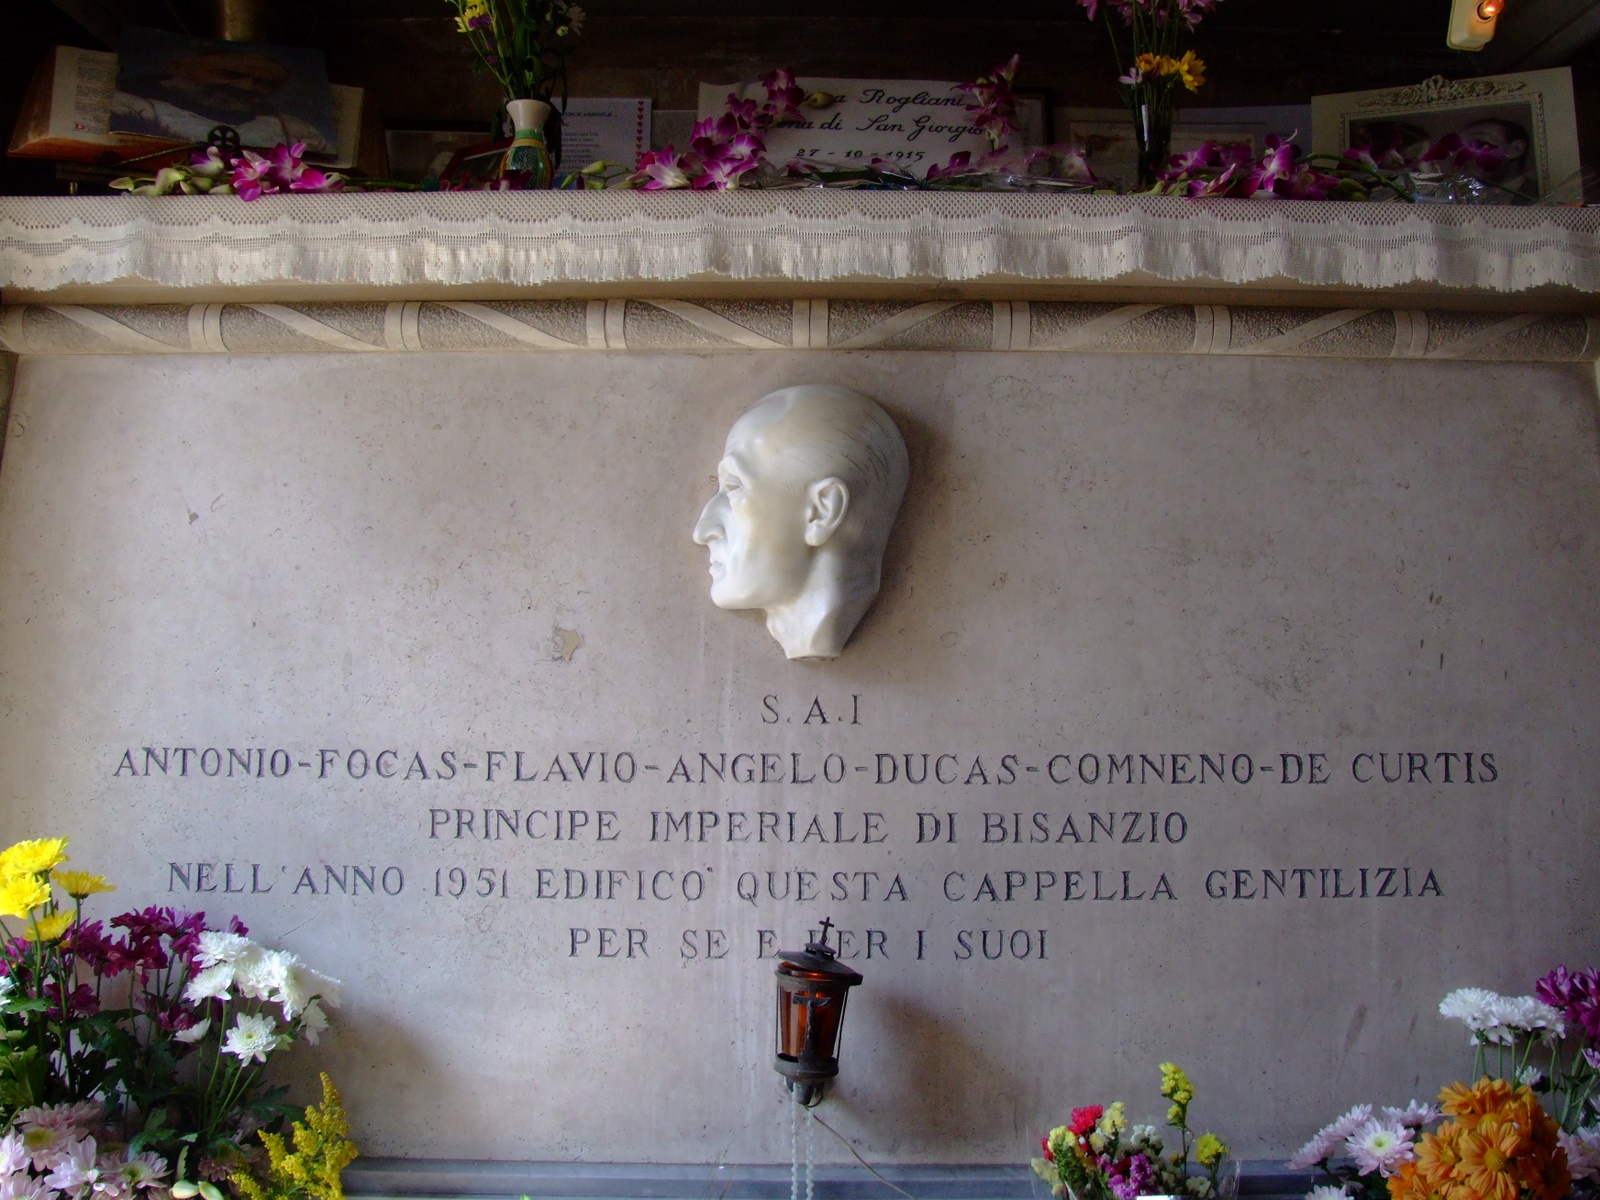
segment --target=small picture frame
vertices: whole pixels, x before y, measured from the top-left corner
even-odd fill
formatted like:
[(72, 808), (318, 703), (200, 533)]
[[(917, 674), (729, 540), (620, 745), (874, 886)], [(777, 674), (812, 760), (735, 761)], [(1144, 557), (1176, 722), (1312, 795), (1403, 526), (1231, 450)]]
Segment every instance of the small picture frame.
[(1450, 81), (1440, 75), (1415, 86), (1317, 96), (1312, 99), (1314, 152), (1336, 154), (1354, 145), (1369, 144), (1381, 150), (1394, 145), (1411, 158), (1450, 133), (1492, 144), (1506, 153), (1505, 162), (1484, 179), (1525, 201), (1549, 199), (1572, 190), (1580, 169), (1576, 115), (1570, 68), (1561, 68)]
[(385, 125), (385, 145), (391, 178), (414, 183), (430, 178), (439, 178), (458, 151), (484, 143), (490, 137), (487, 122), (425, 121), (392, 121)]

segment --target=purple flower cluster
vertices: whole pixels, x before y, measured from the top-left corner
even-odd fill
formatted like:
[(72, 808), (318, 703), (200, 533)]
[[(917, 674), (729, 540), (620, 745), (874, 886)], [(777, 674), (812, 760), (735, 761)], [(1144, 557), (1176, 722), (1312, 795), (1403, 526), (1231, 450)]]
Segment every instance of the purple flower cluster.
[(1097, 17), (1101, 2), (1106, 3), (1108, 10), (1115, 10), (1126, 25), (1133, 26), (1138, 18), (1152, 19), (1158, 24), (1164, 25), (1170, 20), (1176, 20), (1192, 31), (1203, 17), (1215, 11), (1220, 0), (1079, 0), (1091, 20)]
[(1301, 156), (1297, 145), (1277, 135), (1268, 135), (1265, 155), (1256, 160), (1245, 146), (1207, 142), (1195, 150), (1173, 156), (1160, 178), (1168, 191), (1179, 191), (1194, 198), (1224, 196), (1242, 198), (1329, 199), (1341, 183), (1339, 177), (1313, 168)]
[[(1579, 1029), (1591, 1043), (1600, 1043), (1600, 971), (1593, 968), (1577, 972), (1570, 971), (1564, 964), (1553, 970), (1536, 984), (1535, 994), (1538, 1000), (1562, 1012), (1569, 1024), (1569, 1029)], [(1592, 1067), (1597, 1064), (1585, 1052), (1585, 1057)]]
[(343, 189), (343, 178), (335, 173), (326, 173), (305, 164), (302, 158), (305, 148), (303, 141), (290, 146), (280, 143), (264, 157), (246, 149), (233, 165), (231, 182), (234, 190), (243, 200), (251, 201), (265, 194), (284, 192), (337, 192)]
[(967, 112), (973, 114), (973, 124), (988, 135), (991, 145), (998, 148), (1003, 138), (1017, 128), (1016, 122), (1017, 100), (1011, 86), (1020, 63), (1020, 55), (1014, 53), (1007, 62), (998, 66), (974, 82), (960, 85), (959, 89), (969, 95), (976, 103), (965, 105)]
[(632, 182), (644, 191), (686, 187), (703, 190), (720, 190), (738, 186), (740, 178), (763, 163), (766, 146), (761, 134), (767, 127), (800, 118), (799, 105), (804, 98), (791, 70), (781, 69), (771, 72), (761, 81), (768, 96), (764, 104), (729, 93), (727, 112), (719, 118), (707, 118), (697, 123), (692, 131), (689, 150), (679, 154), (671, 144), (658, 152), (646, 152), (641, 158)]
[(1113, 1163), (1102, 1157), (1100, 1163), (1106, 1174), (1108, 1186), (1118, 1200), (1135, 1200), (1139, 1196), (1151, 1193), (1156, 1174), (1148, 1158), (1142, 1154), (1132, 1154), (1118, 1163)]
[(1174, 155), (1159, 177), (1162, 191), (1196, 198), (1209, 197), (1315, 200), (1368, 198), (1370, 190), (1387, 185), (1400, 194), (1409, 183), (1457, 174), (1476, 175), (1493, 171), (1504, 160), (1503, 152), (1485, 143), (1449, 134), (1414, 158), (1406, 158), (1398, 144), (1374, 149), (1369, 143), (1349, 148), (1341, 156), (1323, 155), (1307, 157), (1289, 140), (1273, 134), (1267, 138), (1265, 153), (1256, 160), (1245, 146), (1207, 142), (1195, 150)]

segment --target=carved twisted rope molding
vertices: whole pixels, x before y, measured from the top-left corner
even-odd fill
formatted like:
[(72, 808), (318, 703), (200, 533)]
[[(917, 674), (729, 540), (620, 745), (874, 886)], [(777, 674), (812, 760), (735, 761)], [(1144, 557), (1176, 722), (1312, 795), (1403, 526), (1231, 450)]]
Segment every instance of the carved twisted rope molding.
[(0, 347), (18, 354), (199, 354), (525, 350), (543, 351), (914, 350), (1019, 351), (1532, 361), (1593, 361), (1600, 357), (1600, 316), (1527, 313), (1002, 301), (712, 300), (614, 299), (469, 302), (242, 303), (191, 305), (29, 305), (0, 307)]

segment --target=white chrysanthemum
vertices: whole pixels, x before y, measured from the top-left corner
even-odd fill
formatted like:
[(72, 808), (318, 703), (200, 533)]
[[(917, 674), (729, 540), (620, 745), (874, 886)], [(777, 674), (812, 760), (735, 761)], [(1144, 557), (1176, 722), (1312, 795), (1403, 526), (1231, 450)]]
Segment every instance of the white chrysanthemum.
[(193, 1044), (204, 1038), (210, 1028), (212, 1018), (206, 1017), (196, 1024), (186, 1029), (177, 1032), (173, 1035), (176, 1041), (188, 1044)]
[(118, 1165), (115, 1172), (129, 1189), (148, 1188), (156, 1186), (167, 1171), (167, 1164), (164, 1158), (151, 1152), (143, 1152)]
[(1350, 1135), (1346, 1143), (1361, 1173), (1366, 1174), (1377, 1172), (1386, 1178), (1393, 1174), (1401, 1164), (1415, 1158), (1411, 1130), (1407, 1127), (1372, 1119)]
[(183, 999), (192, 1004), (215, 998), (225, 998), (234, 982), (234, 965), (229, 962), (220, 962), (204, 969), (190, 979), (183, 992)]
[(60, 1200), (59, 1195), (48, 1187), (42, 1178), (37, 1178), (24, 1174), (0, 1176), (0, 1200)]
[(97, 1151), (95, 1139), (91, 1137), (71, 1142), (62, 1148), (44, 1182), (57, 1191), (77, 1194), (85, 1190), (92, 1190), (100, 1178), (101, 1173), (97, 1163)]
[(285, 969), (283, 953), (252, 945), (250, 949), (234, 960), (235, 984), (241, 996), (250, 999), (267, 999), (281, 986)]
[(1516, 1077), (1519, 1084), (1533, 1088), (1543, 1082), (1545, 1078), (1544, 1072), (1531, 1065), (1517, 1073)]
[(1600, 1125), (1590, 1125), (1570, 1134), (1563, 1130), (1558, 1135), (1559, 1142), (1566, 1154), (1573, 1180), (1593, 1179), (1600, 1178)]
[(310, 968), (293, 955), (285, 955), (283, 978), (273, 999), (281, 1003), (285, 1020), (293, 1020), (315, 996), (331, 1007), (339, 1007), (342, 997), (340, 983)]
[(1496, 993), (1480, 988), (1463, 988), (1450, 992), (1440, 1003), (1439, 1010), (1440, 1016), (1461, 1021), (1474, 1031), (1483, 1031), (1495, 1023), (1494, 1005), (1500, 998)]
[(1535, 996), (1497, 997), (1491, 1010), (1498, 1024), (1528, 1035), (1537, 1034), (1555, 1040), (1565, 1035), (1565, 1019), (1560, 1011), (1539, 1001)]
[(13, 978), (9, 975), (0, 976), (0, 1004), (4, 1004), (11, 996), (15, 989), (15, 983)]
[(222, 963), (233, 963), (256, 947), (249, 939), (231, 932), (208, 930), (200, 933), (197, 960), (202, 967), (210, 967)]
[(1348, 1193), (1344, 1187), (1328, 1184), (1315, 1186), (1305, 1194), (1305, 1200), (1348, 1200)]
[(240, 1014), (234, 1027), (228, 1030), (222, 1045), (223, 1051), (233, 1054), (245, 1065), (253, 1061), (265, 1062), (272, 1051), (278, 1048), (282, 1040), (271, 1017), (264, 1015)]
[(46, 1125), (34, 1125), (22, 1131), (23, 1146), (33, 1167), (37, 1170), (44, 1170), (52, 1167), (63, 1150), (71, 1140), (67, 1134), (60, 1129)]
[(10, 1176), (24, 1170), (28, 1163), (29, 1155), (23, 1143), (22, 1135), (14, 1130), (0, 1139), (0, 1177)]
[(1287, 1165), (1291, 1170), (1306, 1170), (1329, 1158), (1354, 1131), (1372, 1118), (1372, 1106), (1368, 1104), (1359, 1104), (1322, 1129), (1292, 1157), (1288, 1160)]
[(1415, 1129), (1427, 1124), (1438, 1118), (1441, 1112), (1437, 1106), (1412, 1100), (1405, 1108), (1386, 1106), (1381, 1109), (1383, 1119), (1393, 1124)]
[(319, 1043), (320, 1035), (328, 1028), (328, 1021), (319, 1001), (313, 1000), (307, 1004), (301, 1015), (301, 1029), (306, 1041), (314, 1045)]

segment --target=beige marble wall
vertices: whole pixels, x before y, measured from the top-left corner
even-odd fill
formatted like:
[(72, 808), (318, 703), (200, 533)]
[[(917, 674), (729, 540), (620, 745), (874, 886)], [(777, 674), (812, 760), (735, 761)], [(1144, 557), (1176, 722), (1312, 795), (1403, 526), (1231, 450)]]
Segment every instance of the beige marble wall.
[[(781, 1085), (771, 1069), (771, 944), (794, 945), (825, 915), (851, 932), (852, 963), (867, 976), (848, 1013), (844, 1074), (824, 1114), (872, 1162), (1021, 1161), (1073, 1105), (1125, 1096), (1136, 1118), (1160, 1117), (1156, 1062), (1181, 1061), (1200, 1087), (1194, 1115), (1249, 1157), (1281, 1156), (1354, 1101), (1403, 1103), (1468, 1069), (1464, 1032), (1433, 1014), (1442, 993), (1467, 983), (1518, 991), (1555, 962), (1588, 965), (1600, 947), (1594, 910), (1599, 486), (1594, 375), (1589, 366), (1161, 355), (799, 351), (605, 354), (429, 353), (452, 329), (593, 344), (592, 308), (424, 305), (398, 318), (414, 354), (28, 355), (18, 371), (0, 494), (0, 834), (70, 833), (74, 865), (114, 876), (117, 907), (169, 902), (229, 914), (346, 982), (349, 1002), (318, 1059), (341, 1083), (368, 1153), (509, 1159), (772, 1162), (789, 1154)], [(756, 619), (710, 606), (704, 552), (688, 540), (729, 422), (766, 389), (806, 381), (850, 383), (880, 398), (905, 430), (915, 473), (879, 601), (837, 663), (787, 663)], [(243, 306), (195, 312), (28, 311), (22, 340), (146, 337), (177, 349), (328, 345), (282, 315)], [(1031, 308), (1025, 344), (1106, 345), (1138, 333), (1179, 351), (1203, 340), (1196, 311)], [(722, 333), (668, 306), (601, 306), (599, 337), (617, 312), (628, 346)], [(390, 309), (354, 306), (295, 317), (374, 348), (391, 344)], [(817, 314), (706, 307), (706, 312), (786, 348)], [(907, 312), (829, 305), (826, 344), (859, 343)], [(893, 336), (961, 319), (978, 349), (1015, 344), (989, 306), (933, 314)], [(1376, 313), (1316, 335), (1395, 345), (1398, 318)], [(1232, 312), (1225, 344), (1263, 346), (1285, 328)], [(1473, 336), (1431, 318), (1405, 342), (1423, 353)], [(700, 753), (731, 768), (702, 784)]]

